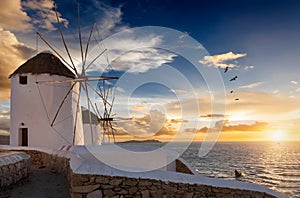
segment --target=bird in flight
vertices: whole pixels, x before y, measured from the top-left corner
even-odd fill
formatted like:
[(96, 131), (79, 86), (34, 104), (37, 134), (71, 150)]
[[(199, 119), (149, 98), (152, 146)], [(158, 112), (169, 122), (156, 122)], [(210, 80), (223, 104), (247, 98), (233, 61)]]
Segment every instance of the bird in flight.
[(233, 81), (237, 79), (239, 77), (237, 76), (234, 77), (229, 80), (232, 81)]
[(224, 71), (225, 74), (228, 70), (230, 68), (227, 66)]
[(235, 101), (238, 101), (239, 99), (240, 98), (236, 98)]
[(230, 93), (233, 93), (235, 91), (231, 90)]

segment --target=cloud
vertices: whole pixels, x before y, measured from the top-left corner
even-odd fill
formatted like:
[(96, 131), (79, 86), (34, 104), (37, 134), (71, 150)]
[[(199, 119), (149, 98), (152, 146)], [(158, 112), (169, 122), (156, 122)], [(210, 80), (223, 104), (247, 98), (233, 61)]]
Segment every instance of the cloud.
[(205, 114), (207, 115), (202, 115), (199, 117), (203, 118), (207, 118), (211, 119), (218, 118), (225, 118), (229, 116), (222, 114)]
[[(24, 2), (23, 1), (22, 6), (27, 10), (33, 11), (32, 10), (36, 11), (35, 15), (33, 14), (32, 18), (32, 22), (40, 27), (51, 31), (56, 29), (53, 25), (57, 23), (57, 18), (55, 13), (53, 9), (54, 9), (54, 1), (52, 0), (29, 0)], [(68, 20), (62, 18), (60, 13), (58, 11), (57, 13), (60, 21), (66, 28), (68, 25)]]
[(271, 93), (276, 94), (280, 91), (277, 89), (275, 90)]
[(119, 128), (119, 130), (133, 136), (138, 138), (142, 137), (159, 136), (166, 135), (171, 136), (176, 134), (178, 130), (178, 125), (189, 122), (187, 120), (179, 119), (167, 119), (165, 114), (157, 110), (152, 110), (148, 113), (143, 116), (139, 117), (134, 117), (130, 120), (123, 122), (118, 122), (117, 124)]
[(247, 71), (251, 69), (254, 69), (254, 66), (245, 66), (244, 70), (245, 69)]
[(289, 82), (293, 83), (291, 84), (297, 85), (298, 83), (299, 82), (293, 80)]
[(0, 116), (0, 130), (9, 131), (10, 127), (10, 118), (5, 116), (5, 117)]
[(29, 47), (25, 46), (23, 43), (19, 42), (14, 34), (0, 27), (0, 38), (1, 36), (0, 45), (0, 96), (0, 100), (6, 100), (9, 98), (10, 84), (8, 77), (18, 66), (28, 58), (33, 55), (34, 51), (34, 50)]
[(257, 87), (263, 84), (265, 82), (258, 82), (254, 83), (242, 86), (238, 87), (241, 89), (246, 88), (252, 88)]
[[(275, 94), (266, 92), (256, 91), (252, 91), (248, 90), (244, 91), (241, 91), (228, 95), (226, 101), (219, 100), (217, 95), (214, 100), (215, 104), (214, 105), (215, 110), (213, 113), (212, 109), (211, 98), (208, 96), (202, 96), (196, 100), (190, 99), (184, 99), (179, 102), (170, 102), (165, 104), (164, 106), (168, 114), (175, 116), (182, 116), (182, 110), (184, 107), (184, 117), (191, 117), (195, 115), (195, 113), (201, 112), (201, 115), (210, 114), (224, 114), (224, 108), (217, 109), (223, 105), (226, 105), (226, 114), (229, 120), (261, 120), (288, 119), (293, 118), (297, 115), (292, 114), (300, 107), (300, 103), (299, 99), (295, 98), (291, 98), (287, 95), (281, 94)], [(199, 106), (197, 107), (200, 109), (195, 109), (195, 102), (198, 102)], [(237, 96), (240, 100), (238, 102), (234, 100)]]
[(242, 54), (235, 53), (231, 52), (227, 52), (227, 53), (210, 56), (205, 56), (202, 60), (198, 61), (202, 64), (207, 64), (208, 66), (212, 66), (216, 67), (225, 68), (227, 67), (232, 68), (237, 65), (230, 63), (226, 63), (226, 62), (235, 60), (239, 58), (245, 57), (247, 55), (246, 53)]
[(98, 14), (97, 19), (100, 22), (97, 24), (97, 28), (99, 32), (104, 38), (114, 33), (128, 28), (127, 26), (122, 24), (122, 12), (120, 7), (118, 7), (118, 8), (107, 5), (102, 2), (98, 1), (93, 1), (93, 3), (97, 11), (96, 13), (102, 12), (102, 15), (99, 16)]
[(147, 106), (141, 105), (134, 105), (136, 106), (131, 106), (130, 108), (131, 110), (138, 111), (139, 112), (144, 110), (148, 108)]
[(181, 94), (185, 94), (189, 93), (185, 90), (179, 89), (170, 89), (170, 92), (174, 93), (177, 94), (175, 93)]
[(300, 87), (299, 87), (295, 90), (298, 92), (300, 92)]
[(19, 0), (1, 0), (0, 3), (1, 10), (0, 15), (0, 27), (7, 30), (16, 31), (20, 31), (25, 32), (30, 31), (33, 27), (30, 22), (31, 22), (31, 18), (27, 15), (27, 13), (23, 11), (21, 5), (21, 1)]
[[(243, 124), (231, 125), (225, 124), (228, 122), (223, 120), (215, 123), (215, 127), (211, 128), (210, 127), (210, 132), (217, 132), (218, 126), (221, 124), (223, 124), (222, 132), (258, 132), (263, 131), (267, 128), (269, 124), (266, 122), (256, 122), (252, 124)], [(204, 133), (208, 132), (209, 128), (208, 127), (204, 127), (199, 129), (192, 128), (188, 128), (184, 131), (187, 132), (197, 132)]]
[(126, 71), (134, 73), (142, 72), (146, 72), (150, 69), (158, 68), (159, 67), (166, 63), (168, 63), (172, 62), (177, 55), (162, 50), (151, 48), (145, 48), (147, 49), (143, 49), (130, 51), (124, 54), (113, 61), (112, 64), (113, 68), (116, 70)]

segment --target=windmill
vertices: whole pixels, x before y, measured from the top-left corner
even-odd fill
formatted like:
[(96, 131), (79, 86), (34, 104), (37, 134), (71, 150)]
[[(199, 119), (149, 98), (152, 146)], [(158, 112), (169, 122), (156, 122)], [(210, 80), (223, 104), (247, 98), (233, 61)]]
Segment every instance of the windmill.
[[(65, 96), (60, 103), (50, 124), (52, 128), (57, 121), (57, 119), (68, 97), (73, 91), (74, 87), (79, 86), (79, 91), (76, 103), (75, 118), (75, 125), (73, 129), (73, 145), (75, 141), (75, 137), (76, 125), (79, 115), (81, 115), (81, 108), (80, 102), (82, 95), (86, 95), (88, 115), (89, 129), (91, 140), (91, 144), (95, 144), (93, 121), (93, 118), (96, 114), (98, 124), (100, 124), (103, 135), (108, 137), (109, 140), (114, 138), (115, 129), (113, 127), (113, 117), (111, 116), (114, 99), (113, 93), (111, 85), (107, 86), (107, 82), (113, 80), (118, 80), (118, 76), (106, 76), (102, 75), (96, 76), (92, 76), (88, 74), (91, 67), (97, 60), (107, 52), (106, 48), (94, 57), (91, 62), (87, 63), (87, 60), (89, 52), (89, 47), (95, 26), (95, 22), (92, 26), (85, 48), (83, 47), (80, 20), (80, 8), (78, 3), (78, 34), (81, 58), (80, 66), (81, 70), (80, 72), (74, 63), (74, 58), (71, 54), (66, 42), (63, 32), (56, 5), (54, 5), (54, 10), (62, 42), (69, 61), (68, 61), (55, 49), (53, 45), (44, 38), (42, 34), (36, 32), (37, 36), (60, 58), (62, 62), (66, 64), (72, 71), (75, 75), (75, 79), (43, 81), (36, 81), (37, 85), (58, 85), (63, 83), (70, 82), (72, 85), (65, 94)], [(97, 103), (93, 103), (91, 99), (91, 94), (97, 95), (99, 97), (102, 104), (102, 108), (98, 109)], [(96, 89), (92, 84), (90, 82), (98, 82)], [(104, 136), (102, 140), (104, 140)]]

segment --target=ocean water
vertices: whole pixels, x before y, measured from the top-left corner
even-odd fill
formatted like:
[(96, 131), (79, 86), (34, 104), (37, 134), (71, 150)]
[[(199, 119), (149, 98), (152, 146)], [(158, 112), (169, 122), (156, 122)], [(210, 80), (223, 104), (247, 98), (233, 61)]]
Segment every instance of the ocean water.
[[(186, 160), (193, 168), (202, 175), (210, 177), (221, 178), (232, 180), (238, 180), (263, 185), (290, 197), (300, 197), (300, 142), (243, 142), (223, 143), (217, 143), (209, 153), (203, 157), (198, 157), (198, 151), (201, 143), (192, 143), (187, 150), (183, 153), (182, 158)], [(236, 169), (242, 172), (243, 176), (237, 179), (234, 176), (234, 170)]]

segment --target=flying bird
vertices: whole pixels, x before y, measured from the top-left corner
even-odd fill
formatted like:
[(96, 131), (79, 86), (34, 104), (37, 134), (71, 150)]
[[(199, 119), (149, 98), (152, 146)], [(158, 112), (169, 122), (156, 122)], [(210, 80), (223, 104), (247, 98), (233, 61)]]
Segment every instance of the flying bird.
[(224, 71), (225, 74), (228, 70), (230, 68), (227, 66)]
[(233, 93), (235, 91), (231, 90), (230, 93)]
[(236, 98), (235, 101), (238, 101), (239, 99), (240, 98)]
[(232, 81), (233, 81), (237, 79), (239, 77), (237, 76), (234, 77), (229, 80)]

